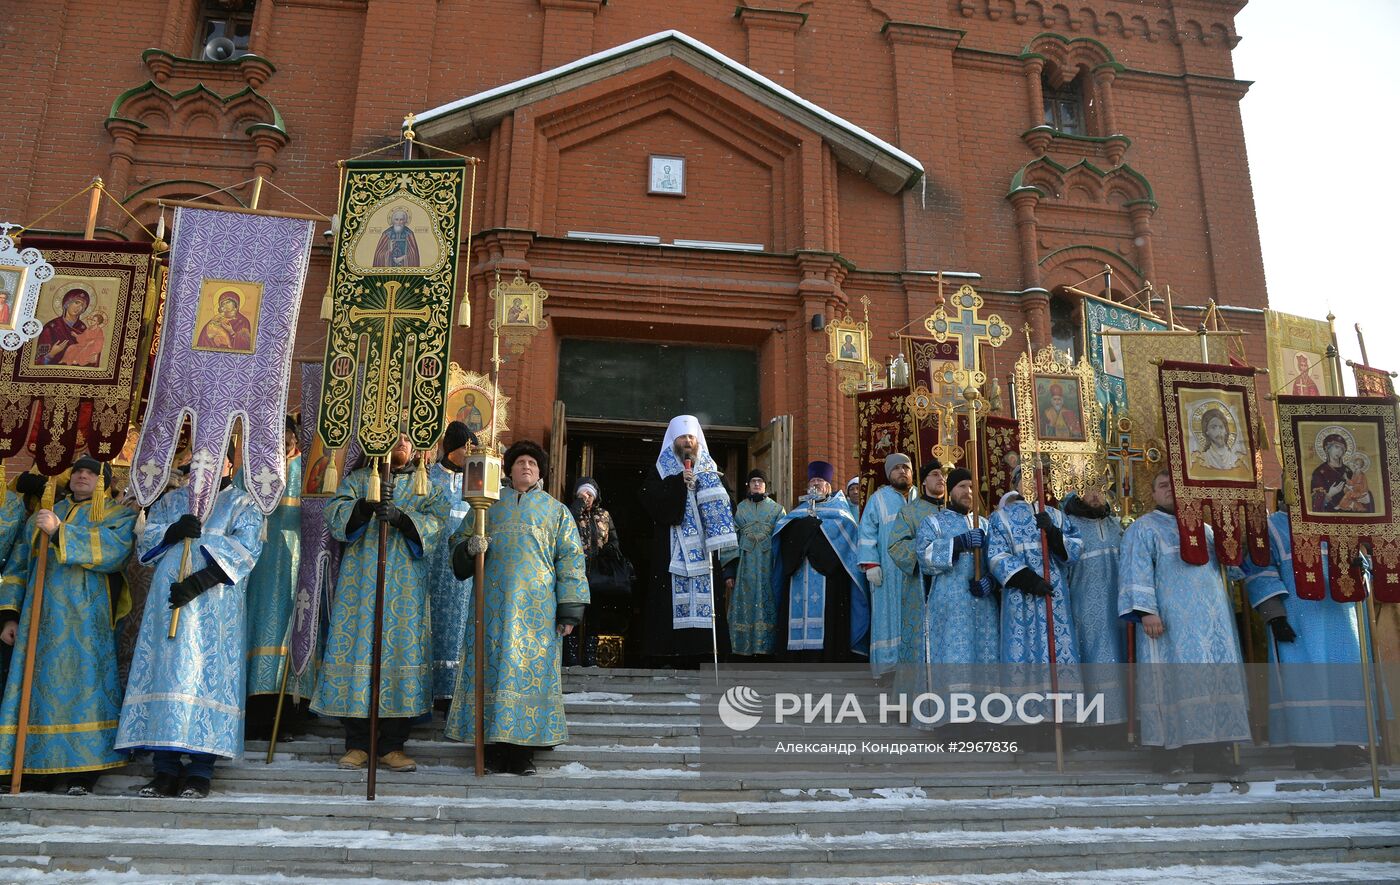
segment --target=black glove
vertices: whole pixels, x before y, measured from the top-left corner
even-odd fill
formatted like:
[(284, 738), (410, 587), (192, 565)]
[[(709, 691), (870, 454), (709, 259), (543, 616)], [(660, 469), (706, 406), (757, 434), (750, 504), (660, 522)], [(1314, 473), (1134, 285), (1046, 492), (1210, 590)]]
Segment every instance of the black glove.
[(973, 529), (954, 537), (953, 542), (953, 554), (955, 558), (960, 554), (967, 551), (979, 549), (985, 545), (985, 533), (979, 529)]
[(232, 583), (218, 565), (210, 565), (171, 585), (169, 596), (170, 609), (179, 609), (209, 589), (220, 584)]
[(475, 559), (468, 551), (468, 543), (464, 540), (454, 547), (452, 554), (452, 568), (454, 576), (460, 581), (475, 577)]
[(582, 620), (585, 610), (585, 604), (579, 603), (559, 603), (556, 609), (556, 623), (560, 624), (577, 626)]
[(1351, 564), (1363, 573), (1363, 577), (1371, 577), (1373, 574), (1373, 565), (1372, 558), (1364, 553), (1358, 553)]
[(403, 516), (402, 511), (389, 501), (382, 501), (374, 506), (374, 514), (379, 521), (397, 527)]
[(202, 528), (200, 520), (192, 514), (184, 514), (168, 527), (163, 537), (162, 543), (167, 546), (175, 544), (187, 539), (198, 539), (202, 533)]
[(985, 575), (979, 579), (973, 579), (969, 584), (969, 591), (975, 598), (984, 598), (991, 595), (995, 590), (995, 584), (990, 575)]
[(376, 505), (362, 498), (356, 501), (352, 509), (350, 517), (347, 523), (347, 533), (352, 534), (368, 523), (374, 517)]
[(19, 475), (16, 481), (16, 491), (23, 495), (39, 497), (43, 495), (47, 482), (46, 477), (35, 473), (26, 472)]
[(1044, 532), (1050, 549), (1053, 554), (1063, 560), (1067, 560), (1068, 556), (1064, 541), (1062, 529), (1056, 524), (1048, 512), (1042, 511), (1036, 514), (1035, 520), (1037, 527)]
[(1023, 568), (1012, 575), (1007, 582), (1007, 586), (1026, 594), (1038, 596), (1050, 596), (1054, 591), (1053, 585), (1033, 570), (1029, 568)]
[(1279, 617), (1268, 622), (1268, 625), (1272, 632), (1276, 641), (1282, 643), (1288, 643), (1296, 641), (1297, 635), (1295, 631), (1289, 623), (1286, 617)]

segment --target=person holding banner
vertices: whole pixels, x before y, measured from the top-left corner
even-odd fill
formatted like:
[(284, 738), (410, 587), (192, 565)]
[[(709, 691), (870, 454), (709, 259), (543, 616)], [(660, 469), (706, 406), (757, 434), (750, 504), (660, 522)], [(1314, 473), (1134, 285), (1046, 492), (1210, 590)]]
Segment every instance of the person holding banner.
[[(126, 764), (126, 754), (114, 750), (115, 726), (120, 707), (114, 624), (131, 606), (119, 575), (133, 547), (136, 512), (105, 497), (94, 499), (100, 473), (111, 470), (87, 455), (74, 462), (67, 495), (50, 509), (39, 509), (24, 527), (0, 581), (0, 641), (15, 648), (0, 713), (0, 774), (8, 776), (14, 769), (25, 657), (35, 654), (23, 771), (61, 777), (70, 796), (90, 793), (102, 771)], [(41, 532), (49, 538), (35, 650), (27, 647), (38, 573), (37, 536)], [(18, 494), (9, 494), (10, 498), (24, 508)]]
[(389, 456), (390, 474), (385, 481), (372, 466), (359, 468), (342, 481), (324, 516), (334, 538), (346, 544), (341, 561), (325, 649), (310, 710), (343, 719), (347, 750), (338, 762), (343, 769), (364, 769), (369, 763), (370, 664), (373, 650), (380, 525), (389, 526), (385, 574), (377, 751), (379, 764), (395, 771), (416, 771), (416, 762), (403, 751), (413, 720), (430, 710), (432, 696), (428, 564), (425, 552), (436, 547), (450, 517), (451, 504), (440, 489), (429, 484), (425, 494), (414, 493), (415, 452), (407, 436), (402, 434)]
[(908, 503), (913, 483), (912, 459), (898, 451), (886, 457), (884, 467), (888, 483), (877, 489), (870, 497), (859, 520), (858, 553), (871, 594), (871, 622), (870, 663), (873, 677), (880, 677), (893, 671), (897, 662), (901, 636), (904, 574), (891, 558), (891, 546), (900, 511)]
[(1291, 527), (1287, 511), (1271, 513), (1268, 528), (1272, 563), (1261, 568), (1245, 557), (1245, 586), (1250, 601), (1269, 631), (1269, 744), (1294, 747), (1295, 767), (1301, 770), (1341, 770), (1366, 763), (1368, 737), (1361, 679), (1361, 661), (1357, 625), (1350, 606), (1328, 597), (1317, 601), (1302, 600), (1296, 594)]
[[(117, 750), (153, 750), (154, 778), (140, 790), (141, 796), (199, 798), (208, 796), (216, 759), (243, 755), (246, 663), (246, 596), (248, 580), (263, 547), (264, 516), (245, 490), (232, 485), (227, 457), (216, 476), (222, 476), (210, 516), (202, 522), (190, 512), (190, 497), (182, 490), (168, 492), (151, 505), (137, 551), (141, 561), (155, 563), (116, 738)], [(169, 628), (176, 611), (181, 615), (173, 639)]]
[[(583, 546), (571, 512), (541, 487), (549, 467), (547, 456), (537, 444), (526, 440), (516, 442), (504, 453), (503, 466), (511, 484), (486, 513), (485, 570), (483, 574), (485, 648), (483, 726), (487, 769), (519, 775), (535, 775), (534, 748), (555, 746), (568, 740), (560, 667), (561, 640), (577, 627), (590, 600)], [(475, 742), (475, 700), (476, 632), (469, 629), (454, 699), (444, 733), (450, 740)], [(455, 545), (452, 562), (457, 576), (472, 574), (481, 538), (469, 536)]]
[(925, 604), (931, 579), (920, 568), (915, 542), (920, 529), (926, 519), (944, 509), (947, 492), (947, 477), (938, 458), (930, 458), (919, 469), (920, 496), (901, 507), (890, 537), (889, 555), (893, 563), (903, 574), (901, 612), (901, 628), (895, 686), (897, 690), (907, 692), (912, 687), (908, 680), (909, 666), (920, 658), (920, 645)]
[(1122, 724), (1127, 720), (1126, 690), (1122, 671), (1126, 659), (1126, 634), (1117, 616), (1118, 566), (1123, 530), (1115, 517), (1102, 487), (1098, 485), (1085, 489), (1082, 495), (1068, 495), (1063, 506), (1064, 515), (1082, 541), (1083, 549), (1078, 561), (1068, 567), (1069, 598), (1073, 614), (1073, 625), (1083, 673), (1086, 695), (1104, 694), (1104, 725)]
[(1141, 743), (1154, 748), (1154, 769), (1173, 776), (1185, 770), (1182, 748), (1193, 746), (1194, 769), (1236, 777), (1242, 770), (1229, 751), (1229, 742), (1250, 740), (1247, 693), (1232, 599), (1223, 581), (1210, 525), (1205, 527), (1209, 559), (1206, 564), (1194, 565), (1182, 561), (1171, 473), (1163, 469), (1153, 480), (1152, 493), (1156, 509), (1138, 518), (1125, 532), (1120, 553), (1118, 609), (1121, 618), (1137, 623), (1137, 693)]

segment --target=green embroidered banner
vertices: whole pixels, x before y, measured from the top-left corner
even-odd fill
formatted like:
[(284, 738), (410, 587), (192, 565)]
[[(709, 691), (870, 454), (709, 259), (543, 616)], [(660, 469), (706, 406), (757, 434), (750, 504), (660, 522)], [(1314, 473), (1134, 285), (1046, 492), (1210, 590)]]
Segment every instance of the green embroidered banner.
[(452, 313), (462, 222), (466, 162), (459, 159), (444, 160), (348, 161), (340, 204), (340, 223), (333, 261), (333, 311), (327, 343), (318, 430), (327, 447), (334, 449), (348, 444), (352, 432), (357, 368), (363, 366), (364, 378), (360, 391), (358, 440), (367, 456), (387, 456), (403, 429), (418, 450), (430, 448), (443, 435)]

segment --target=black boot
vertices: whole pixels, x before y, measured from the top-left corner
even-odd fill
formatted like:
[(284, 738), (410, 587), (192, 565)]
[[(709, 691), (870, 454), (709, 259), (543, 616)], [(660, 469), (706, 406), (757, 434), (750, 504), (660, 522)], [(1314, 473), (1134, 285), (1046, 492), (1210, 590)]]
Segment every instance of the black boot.
[(585, 667), (597, 667), (598, 636), (588, 636), (583, 643), (581, 657), (581, 665)]
[(511, 748), (513, 754), (511, 772), (521, 776), (532, 776), (537, 773), (533, 760), (533, 747), (514, 746)]
[(1244, 767), (1234, 759), (1234, 753), (1228, 743), (1214, 743), (1196, 747), (1193, 751), (1193, 769), (1199, 773), (1213, 773), (1227, 779), (1239, 778), (1245, 771)]
[(87, 772), (70, 776), (67, 781), (66, 790), (68, 796), (83, 796), (92, 794), (101, 772)]
[(179, 797), (186, 799), (201, 799), (206, 798), (209, 794), (211, 783), (209, 779), (203, 777), (193, 776), (187, 778)]
[(579, 666), (579, 641), (577, 635), (571, 634), (563, 637), (562, 665), (566, 667)]
[(158, 772), (151, 781), (142, 787), (139, 792), (140, 796), (148, 798), (167, 797), (173, 797), (177, 794), (179, 786), (179, 777), (168, 773)]

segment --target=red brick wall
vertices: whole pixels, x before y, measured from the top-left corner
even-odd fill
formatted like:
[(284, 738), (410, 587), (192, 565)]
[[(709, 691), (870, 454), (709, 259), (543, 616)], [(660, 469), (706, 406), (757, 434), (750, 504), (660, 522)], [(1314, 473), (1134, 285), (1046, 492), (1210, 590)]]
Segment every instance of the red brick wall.
[[(928, 180), (899, 195), (887, 194), (820, 148), (820, 137), (681, 64), (633, 75), (622, 90), (604, 85), (523, 109), (479, 143), (451, 145), (483, 158), (475, 203), (477, 229), (522, 228), (526, 233), (481, 237), (462, 263), (471, 270), (478, 323), (458, 335), (453, 354), (473, 368), (486, 368), (485, 291), (495, 267), (526, 267), (549, 291), (554, 327), (506, 367), (518, 435), (547, 435), (560, 335), (616, 335), (752, 346), (760, 352), (763, 420), (784, 412), (796, 415), (797, 463), (828, 456), (850, 472), (853, 416), (820, 355), (826, 339), (808, 327), (812, 311), (833, 315), (869, 295), (877, 359), (894, 350), (888, 335), (933, 308), (931, 288), (903, 272), (943, 268), (980, 272), (990, 306), (1019, 328), (1025, 259), (1007, 189), (1015, 172), (1038, 156), (1020, 137), (1034, 124), (1020, 54), (1043, 31), (1100, 42), (1124, 68), (1111, 84), (1116, 129), (1133, 141), (1122, 158), (1150, 181), (1158, 207), (1149, 222), (1158, 285), (1171, 284), (1179, 302), (1265, 306), (1266, 293), (1238, 105), (1244, 87), (1231, 79), (1232, 5), (1189, 0), (1084, 0), (1079, 11), (1025, 0), (899, 0), (813, 4), (774, 0), (755, 5), (790, 12), (735, 15), (735, 0), (683, 0), (602, 4), (586, 0), (276, 0), (265, 41), (252, 47), (277, 67), (260, 91), (280, 110), (291, 141), (276, 152), (274, 182), (329, 213), (335, 204), (336, 160), (394, 141), (403, 113), (420, 111), (666, 28), (676, 28), (779, 80), (802, 96), (914, 154), (928, 170)], [(188, 34), (183, 0), (124, 6), (115, 24), (110, 3), (9, 0), (0, 38), (14, 88), (25, 96), (0, 134), (8, 174), (0, 177), (0, 218), (25, 223), (110, 168), (113, 140), (103, 126), (114, 98), (152, 76), (139, 57), (150, 46), (185, 55), (188, 45), (161, 45), (165, 34)], [(807, 260), (567, 243), (555, 239), (571, 228), (762, 243), (770, 249), (838, 253), (844, 262), (822, 269)], [(1045, 243), (1096, 230), (1136, 261), (1122, 207), (1081, 205), (1071, 198)], [(688, 194), (682, 201), (645, 194), (646, 154), (679, 153), (688, 157)], [(299, 332), (298, 357), (315, 357), (325, 342), (318, 310), (329, 254), (318, 245)], [(127, 192), (173, 177), (185, 152), (178, 137), (146, 149), (159, 163), (134, 166)], [(191, 167), (178, 176), (227, 185), (251, 176), (249, 169)], [(81, 210), (75, 203), (44, 226), (80, 230)], [(265, 205), (294, 207), (274, 192)], [(1012, 343), (997, 363), (1010, 366)]]

